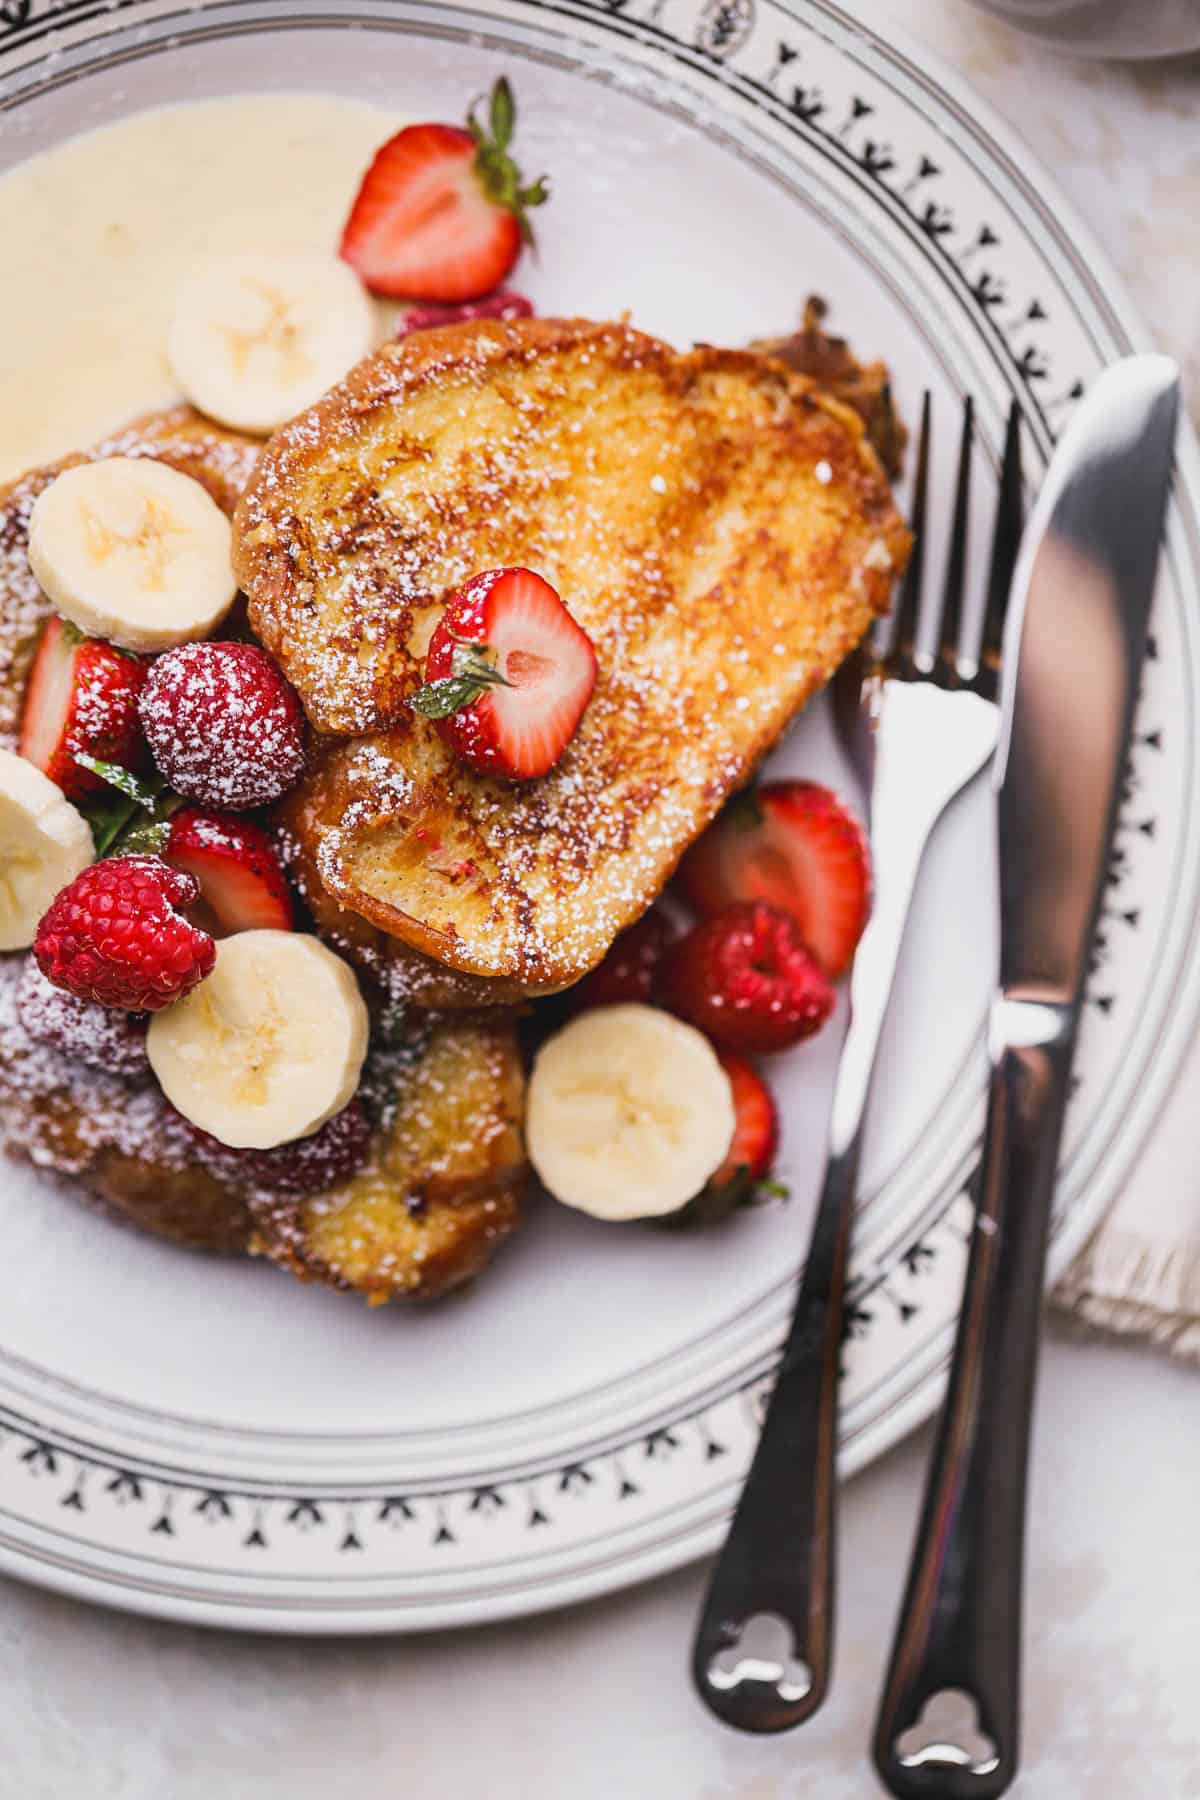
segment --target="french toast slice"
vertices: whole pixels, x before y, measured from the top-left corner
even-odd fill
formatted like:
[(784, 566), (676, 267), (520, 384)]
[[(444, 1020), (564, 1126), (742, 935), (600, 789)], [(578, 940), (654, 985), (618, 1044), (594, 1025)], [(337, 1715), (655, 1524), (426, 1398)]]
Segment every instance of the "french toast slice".
[(523, 1143), (524, 1072), (515, 1032), (503, 1013), (431, 1021), (419, 1054), (392, 1077), (388, 1124), (378, 1132), (366, 1167), (350, 1180), (306, 1200), (250, 1195), (249, 1203), (255, 1226), (254, 1247), (297, 1276), (366, 1295), (371, 1302), (436, 1298), (473, 1278), (517, 1225), (529, 1174)]
[(524, 1071), (515, 1025), (504, 1012), (425, 1022), (396, 1050), (375, 1038), (364, 1076), (363, 1094), (376, 1126), (367, 1165), (355, 1179), (305, 1201), (237, 1186), (199, 1163), (194, 1140), (149, 1074), (124, 1078), (86, 1067), (28, 1036), (16, 1013), (16, 991), (24, 958), (0, 956), (0, 1145), (12, 1157), (69, 1177), (108, 1214), (184, 1248), (229, 1254), (263, 1254), (290, 1272), (369, 1298), (434, 1299), (476, 1276), (517, 1225), (529, 1174), (522, 1138)]
[[(473, 976), (548, 989), (578, 980), (658, 894), (682, 853), (884, 609), (909, 541), (858, 415), (772, 356), (707, 348), (680, 353), (624, 324), (526, 320), (475, 322), (420, 332), (379, 352), (267, 444), (235, 517), (235, 561), (255, 631), (280, 660), (326, 740), (307, 779), (306, 849), (324, 886), (348, 909), (438, 961)], [(433, 726), (410, 711), (430, 633), (450, 592), (480, 569), (524, 563), (550, 580), (594, 643), (600, 668), (596, 691), (573, 741), (545, 779), (513, 786), (465, 770)]]

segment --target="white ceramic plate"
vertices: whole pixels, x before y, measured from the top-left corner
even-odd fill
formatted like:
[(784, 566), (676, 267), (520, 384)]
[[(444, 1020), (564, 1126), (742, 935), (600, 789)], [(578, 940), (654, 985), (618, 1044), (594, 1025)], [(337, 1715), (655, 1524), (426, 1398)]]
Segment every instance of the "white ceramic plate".
[[(792, 1201), (710, 1235), (603, 1229), (546, 1203), (474, 1295), (427, 1312), (369, 1311), (261, 1268), (205, 1261), (112, 1228), (36, 1177), (6, 1170), (0, 1211), (0, 1566), (96, 1600), (220, 1625), (336, 1632), (423, 1628), (502, 1617), (613, 1589), (714, 1548), (746, 1467), (820, 1177), (824, 1121), (837, 1047), (834, 1033), (775, 1065)], [(976, 482), (982, 560), (1003, 416), (1018, 398), (1034, 480), (1076, 398), (1102, 364), (1144, 338), (1114, 279), (1041, 172), (970, 94), (833, 5), (747, 0), (480, 0), (479, 5), (251, 0), (177, 8), (168, 0), (3, 0), (0, 16), (0, 165), (142, 105), (245, 89), (342, 91), (389, 104), (400, 117), (452, 117), (503, 68), (519, 80), (528, 165), (553, 169), (557, 193), (529, 285), (542, 310), (617, 313), (673, 338), (735, 342), (789, 323), (809, 290), (823, 292), (856, 347), (888, 357), (907, 417), (931, 387), (940, 428), (934, 519), (946, 520), (958, 396), (974, 393), (982, 443)], [(970, 1210), (963, 1196), (981, 1126), (983, 1018), (994, 939), (989, 799), (982, 785), (946, 820), (923, 879), (889, 1029), (865, 1169), (843, 1423), (845, 1469), (874, 1457), (934, 1408), (949, 1350)], [(1078, 1064), (1051, 1262), (1059, 1270), (1118, 1189), (1170, 1081), (1198, 1005), (1184, 952), (1197, 922), (1200, 833), (1195, 774), (1200, 475), (1190, 441), (1183, 452), (1149, 665)], [(820, 704), (779, 752), (779, 766), (843, 781)]]

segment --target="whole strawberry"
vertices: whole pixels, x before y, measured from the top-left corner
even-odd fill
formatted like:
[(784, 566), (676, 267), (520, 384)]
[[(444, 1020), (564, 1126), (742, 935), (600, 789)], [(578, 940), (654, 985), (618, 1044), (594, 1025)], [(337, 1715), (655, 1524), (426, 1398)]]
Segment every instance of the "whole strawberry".
[(487, 295), (503, 281), (517, 259), (523, 241), (532, 241), (528, 212), (545, 201), (548, 191), (544, 178), (526, 185), (510, 152), (517, 114), (509, 82), (501, 78), (492, 90), (487, 127), (470, 114), (466, 128), (426, 122), (405, 127), (380, 148), (362, 182), (343, 233), (340, 253), (373, 292), (394, 297), (456, 303)]
[(451, 598), (430, 639), (425, 665), (426, 683), (408, 702), (421, 715), (438, 721), (442, 734), (466, 764), (483, 773), (514, 780), (543, 776), (557, 762), (575, 732), (594, 690), (597, 668), (593, 645), (552, 586), (535, 572), (524, 568), (504, 568), (475, 575)]
[(739, 903), (696, 926), (670, 953), (664, 971), (664, 995), (671, 1009), (703, 1031), (721, 1048), (744, 1054), (763, 1054), (783, 1050), (813, 1035), (826, 1023), (834, 1007), (834, 993), (828, 978), (805, 945), (791, 916), (763, 902)]
[(57, 896), (40, 923), (32, 951), (45, 979), (83, 1000), (136, 1012), (158, 1011), (190, 991), (212, 970), (215, 958), (214, 939), (190, 923), (181, 910), (196, 902), (200, 890), (194, 878), (153, 857), (127, 856), (100, 861), (85, 869)]
[(19, 753), (45, 773), (72, 802), (106, 789), (102, 778), (75, 760), (80, 753), (135, 771), (145, 763), (145, 749), (137, 706), (148, 671), (148, 663), (103, 641), (83, 636), (76, 628), (55, 615), (46, 624), (30, 674), (21, 723)]
[(299, 699), (272, 658), (256, 645), (232, 642), (194, 642), (167, 652), (155, 660), (139, 700), (141, 722), (159, 771), (178, 794), (213, 807), (239, 811), (270, 804), (298, 782), (305, 763), (304, 721)]

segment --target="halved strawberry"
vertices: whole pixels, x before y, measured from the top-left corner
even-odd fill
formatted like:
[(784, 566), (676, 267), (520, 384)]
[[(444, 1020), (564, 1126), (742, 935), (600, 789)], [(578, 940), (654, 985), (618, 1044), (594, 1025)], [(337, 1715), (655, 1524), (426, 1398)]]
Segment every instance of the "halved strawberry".
[(438, 721), (443, 734), (466, 763), (484, 773), (516, 780), (542, 776), (557, 762), (574, 733), (595, 687), (596, 661), (593, 645), (554, 590), (542, 577), (525, 568), (509, 568), (477, 574), (451, 599), (431, 637), (426, 658), (426, 684), (408, 702), (421, 715)]
[(515, 125), (515, 104), (509, 83), (502, 77), (492, 91), (487, 129), (470, 112), (466, 129), (431, 123), (405, 127), (379, 149), (361, 185), (343, 233), (340, 252), (373, 292), (394, 297), (447, 302), (477, 299), (499, 286), (516, 261), (523, 241), (533, 241), (527, 213), (549, 196), (545, 177), (526, 186), (509, 151)]
[(871, 893), (869, 851), (861, 825), (831, 790), (811, 781), (778, 779), (737, 796), (685, 856), (678, 875), (685, 896), (702, 916), (711, 916), (740, 901), (763, 900), (794, 918), (809, 949), (832, 980), (847, 969), (869, 917)]
[[(194, 876), (201, 889), (200, 906), (203, 926), (218, 938), (251, 929), (293, 929), (292, 899), (280, 858), (268, 833), (245, 817), (187, 806), (172, 814), (163, 856), (170, 864)], [(194, 918), (197, 909), (188, 910)]]
[(726, 1159), (701, 1190), (678, 1214), (669, 1217), (662, 1223), (682, 1227), (705, 1226), (725, 1221), (739, 1210), (760, 1204), (771, 1198), (787, 1198), (788, 1189), (769, 1176), (778, 1145), (778, 1117), (772, 1095), (758, 1072), (739, 1056), (720, 1052), (718, 1059), (730, 1082), (735, 1116), (734, 1133)]
[(719, 1053), (718, 1059), (730, 1082), (735, 1116), (734, 1134), (725, 1161), (710, 1179), (710, 1187), (720, 1189), (735, 1181), (750, 1188), (768, 1174), (778, 1146), (778, 1118), (773, 1098), (763, 1079), (747, 1061), (731, 1053)]
[(33, 664), (26, 693), (19, 743), (20, 754), (47, 774), (72, 801), (106, 789), (103, 779), (74, 760), (80, 753), (136, 771), (145, 765), (146, 750), (138, 715), (138, 700), (148, 672), (148, 663), (101, 640), (88, 638), (56, 615), (47, 622)]

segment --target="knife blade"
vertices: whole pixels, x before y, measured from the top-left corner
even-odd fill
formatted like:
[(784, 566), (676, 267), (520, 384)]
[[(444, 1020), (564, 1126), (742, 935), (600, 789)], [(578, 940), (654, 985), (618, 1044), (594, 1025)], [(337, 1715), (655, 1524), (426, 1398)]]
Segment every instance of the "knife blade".
[(1045, 1264), (1060, 1140), (1094, 925), (1101, 899), (1139, 684), (1168, 495), (1179, 404), (1179, 372), (1169, 358), (1144, 354), (1110, 366), (1092, 386), (1059, 444), (1026, 532), (1014, 575), (1003, 661), (1001, 737), (994, 766), (999, 856), (1000, 958), (989, 1024), (990, 1081), (982, 1160), (976, 1182), (976, 1215), (952, 1367), (874, 1736), (874, 1765), (892, 1795), (988, 1800), (1007, 1791), (1018, 1768), (1020, 1656), (1027, 1466)]

